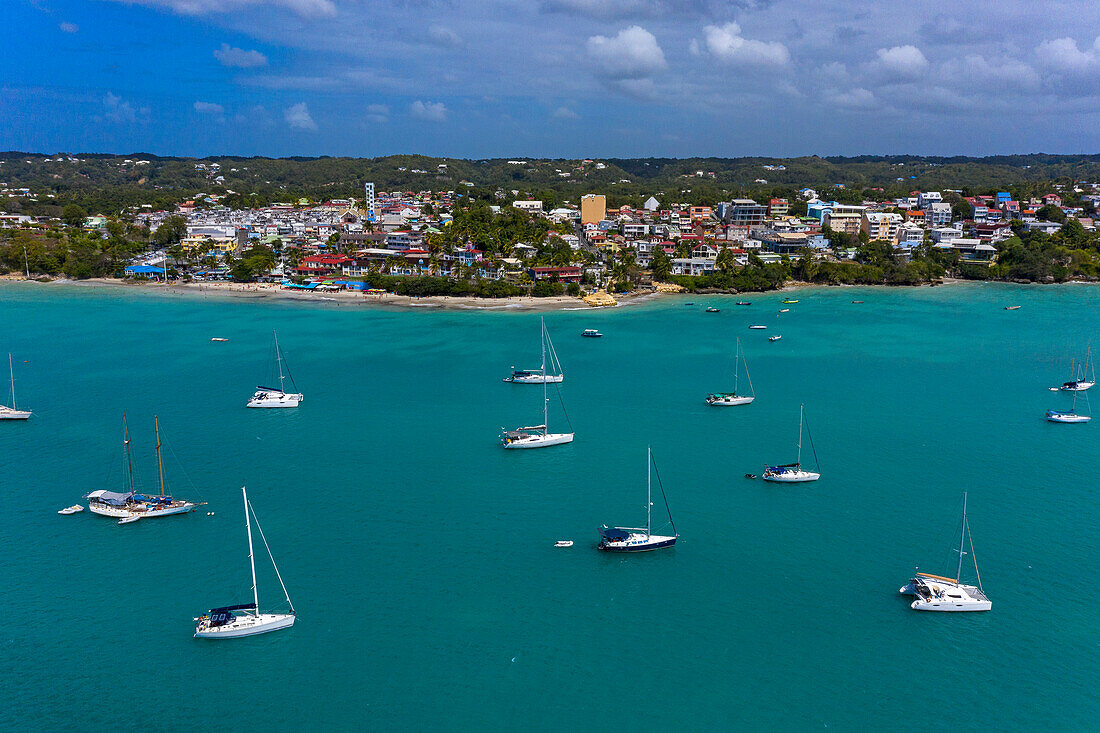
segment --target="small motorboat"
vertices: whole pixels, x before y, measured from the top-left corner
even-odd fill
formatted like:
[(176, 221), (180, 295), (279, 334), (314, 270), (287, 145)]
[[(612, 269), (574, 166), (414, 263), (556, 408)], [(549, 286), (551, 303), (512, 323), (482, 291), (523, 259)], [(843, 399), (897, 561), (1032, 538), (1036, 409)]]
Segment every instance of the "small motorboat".
[(230, 339), (225, 338), (215, 337), (210, 339), (213, 342), (226, 342)]
[(735, 305), (742, 306), (750, 306), (752, 302), (742, 301), (738, 301)]
[(789, 308), (779, 309), (779, 313), (786, 313), (790, 311), (790, 309)]
[(755, 479), (759, 477), (755, 474), (747, 473), (743, 476), (747, 479)]
[(685, 305), (688, 306), (693, 306), (694, 304), (694, 302), (686, 302)]
[(121, 518), (117, 521), (119, 525), (135, 522), (141, 519), (141, 515), (132, 515)]
[(602, 337), (602, 333), (595, 329), (584, 329), (581, 335), (583, 337), (593, 338), (597, 338)]
[(763, 330), (767, 328), (767, 326), (765, 325), (753, 324), (748, 327), (749, 329), (756, 330)]
[(705, 312), (710, 313), (716, 313), (720, 312), (720, 309), (712, 306), (713, 307), (710, 307), (706, 308)]
[(792, 304), (800, 302), (796, 299), (784, 299), (781, 303), (788, 304)]
[(81, 512), (85, 509), (83, 506), (78, 504), (70, 506), (58, 511), (58, 514), (65, 515), (69, 515)]
[(1013, 306), (1007, 306), (1003, 309), (1007, 311), (1017, 310), (1021, 308), (1021, 306), (1017, 305)]
[(866, 301), (860, 300), (852, 300), (854, 301), (850, 301), (854, 304), (862, 304)]
[(783, 337), (780, 335), (776, 335), (769, 337), (768, 341), (777, 341), (781, 339)]
[(555, 547), (560, 548), (565, 548), (573, 546), (574, 542), (571, 540), (560, 540), (555, 543)]

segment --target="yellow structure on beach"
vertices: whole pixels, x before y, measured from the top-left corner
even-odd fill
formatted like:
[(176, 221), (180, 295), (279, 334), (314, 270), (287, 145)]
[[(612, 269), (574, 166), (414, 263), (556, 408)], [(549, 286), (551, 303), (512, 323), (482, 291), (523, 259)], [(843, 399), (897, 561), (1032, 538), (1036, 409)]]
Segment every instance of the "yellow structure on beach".
[(604, 290), (597, 290), (583, 299), (586, 304), (596, 307), (611, 306), (617, 305), (617, 301)]

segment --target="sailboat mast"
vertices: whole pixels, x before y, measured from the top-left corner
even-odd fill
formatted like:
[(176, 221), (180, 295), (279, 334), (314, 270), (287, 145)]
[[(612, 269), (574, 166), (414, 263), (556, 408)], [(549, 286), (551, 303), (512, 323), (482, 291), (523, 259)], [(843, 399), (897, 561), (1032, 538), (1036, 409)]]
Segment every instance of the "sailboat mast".
[(647, 525), (646, 530), (647, 540), (651, 533), (651, 510), (652, 506), (651, 491), (652, 462), (651, 453), (651, 446), (647, 446)]
[(280, 391), (285, 393), (284, 384), (284, 377), (281, 365), (282, 360), (277, 338), (277, 334), (274, 330), (273, 333), (276, 351), (278, 373), (279, 377)]
[(738, 378), (739, 377), (738, 360), (740, 358), (741, 346), (739, 336), (736, 341), (735, 356), (735, 386), (734, 395), (738, 394), (738, 387), (739, 383)]
[(161, 443), (159, 435), (159, 421), (157, 415), (154, 416), (155, 426), (156, 448), (157, 457), (160, 488), (160, 496), (167, 496), (165, 489), (161, 449)]
[(16, 409), (16, 402), (14, 386), (14, 378), (12, 360), (12, 355), (9, 351), (9, 370), (10, 378), (11, 396), (12, 410)]
[(960, 538), (959, 557), (956, 579), (955, 580), (956, 584), (958, 584), (961, 578), (961, 568), (964, 552), (964, 546), (966, 534), (966, 528), (967, 520), (966, 516), (967, 500), (967, 492), (964, 491), (963, 513), (961, 534)]
[(125, 413), (123, 414), (124, 430), (124, 446), (127, 460), (129, 489), (131, 494), (133, 494), (135, 489), (134, 484), (132, 461), (130, 443), (131, 443)]
[(543, 391), (543, 410), (544, 414), (543, 425), (543, 434), (548, 435), (548, 404), (546, 378), (546, 335), (544, 318), (540, 316), (541, 334), (541, 371)]
[(249, 548), (249, 556), (252, 578), (252, 588), (254, 595), (254, 600), (255, 606), (254, 613), (259, 616), (258, 591), (256, 577), (255, 565), (249, 513), (249, 508), (246, 491), (246, 488), (242, 486), (242, 493), (246, 522), (246, 526)]
[(801, 444), (802, 430), (804, 410), (804, 404), (800, 406), (800, 421), (798, 443), (797, 464), (800, 465), (801, 449)]

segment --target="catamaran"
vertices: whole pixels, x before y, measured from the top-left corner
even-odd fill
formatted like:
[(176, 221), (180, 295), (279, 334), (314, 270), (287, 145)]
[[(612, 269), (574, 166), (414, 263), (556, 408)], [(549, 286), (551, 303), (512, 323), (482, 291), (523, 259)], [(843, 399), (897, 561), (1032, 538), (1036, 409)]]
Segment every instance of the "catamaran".
[(657, 470), (650, 447), (647, 451), (647, 520), (645, 528), (609, 527), (605, 525), (599, 529), (600, 539), (598, 549), (610, 552), (642, 552), (674, 546), (678, 538), (665, 493), (658, 472), (657, 477), (668, 515), (668, 523), (672, 529), (673, 535), (655, 535), (651, 533), (652, 515), (652, 493), (651, 489), (652, 475)]
[[(740, 340), (737, 337), (735, 351), (735, 388), (733, 392), (721, 392), (708, 394), (706, 398), (707, 404), (715, 406), (732, 406), (750, 404), (755, 398), (754, 392)], [(743, 362), (749, 386), (750, 395), (739, 395), (739, 372), (738, 365)]]
[[(518, 384), (532, 384), (559, 383), (563, 382), (564, 376), (561, 365), (546, 328), (544, 318), (540, 318), (541, 330), (542, 368), (535, 370), (518, 370), (513, 366), (511, 375), (502, 381)], [(547, 347), (549, 343), (549, 350), (551, 372), (547, 372), (546, 367)]]
[(801, 467), (802, 429), (804, 418), (804, 405), (800, 405), (800, 421), (797, 459), (795, 463), (772, 466), (766, 466), (762, 476), (767, 481), (789, 483), (817, 481), (820, 477), (820, 470), (808, 425), (806, 431), (810, 440), (815, 459), (815, 467), (819, 472), (806, 471)]
[(285, 379), (290, 378), (293, 389), (297, 390), (288, 366), (284, 375), (284, 362), (277, 338), (277, 334), (273, 330), (276, 367), (278, 376), (279, 388), (259, 386), (256, 393), (250, 399), (246, 406), (250, 408), (290, 408), (297, 407), (303, 399), (303, 394), (295, 392), (289, 393), (285, 391)]
[(10, 385), (11, 407), (0, 405), (0, 420), (27, 420), (33, 413), (28, 410), (19, 410), (16, 405), (16, 401), (14, 385), (14, 376), (11, 353), (9, 353), (9, 365)]
[(1089, 370), (1091, 351), (1091, 346), (1087, 348), (1085, 364), (1080, 372), (1075, 371), (1072, 361), (1071, 364), (1071, 379), (1061, 385), (1060, 389), (1066, 391), (1086, 391), (1095, 385), (1096, 381), (1095, 374), (1095, 364), (1092, 364), (1092, 370), (1090, 374)]
[[(1073, 398), (1070, 410), (1058, 410), (1052, 409), (1047, 411), (1045, 415), (1047, 421), (1063, 423), (1084, 423), (1091, 420), (1091, 414), (1082, 414), (1076, 412), (1076, 401), (1079, 392), (1083, 392), (1083, 390), (1073, 390)], [(1088, 397), (1085, 393), (1084, 398), (1088, 406)], [(1089, 413), (1092, 411), (1089, 406)]]
[[(252, 580), (253, 602), (249, 603), (215, 608), (195, 619), (195, 638), (221, 639), (245, 637), (274, 631), (292, 626), (296, 620), (294, 608), (253, 508), (247, 498), (246, 488), (242, 487)], [(260, 613), (251, 528), (250, 516), (254, 519), (289, 607), (289, 613)]]
[[(991, 602), (986, 596), (982, 587), (966, 512), (967, 502), (967, 492), (963, 493), (963, 506), (962, 525), (958, 551), (959, 558), (956, 576), (952, 578), (917, 572), (908, 584), (899, 589), (900, 594), (916, 596), (910, 607), (915, 610), (949, 612), (986, 611), (991, 610)], [(978, 586), (961, 584), (961, 572), (963, 557), (966, 553), (963, 548), (969, 539), (970, 554), (973, 559)]]
[(88, 508), (92, 513), (119, 519), (120, 524), (134, 521), (145, 518), (152, 518), (189, 512), (204, 502), (193, 502), (174, 498), (165, 486), (158, 418), (154, 415), (156, 440), (156, 449), (160, 491), (160, 495), (148, 495), (137, 492), (135, 487), (130, 435), (124, 413), (123, 417), (124, 435), (124, 446), (127, 470), (127, 491), (117, 492), (98, 490), (85, 494), (83, 498), (88, 499)]

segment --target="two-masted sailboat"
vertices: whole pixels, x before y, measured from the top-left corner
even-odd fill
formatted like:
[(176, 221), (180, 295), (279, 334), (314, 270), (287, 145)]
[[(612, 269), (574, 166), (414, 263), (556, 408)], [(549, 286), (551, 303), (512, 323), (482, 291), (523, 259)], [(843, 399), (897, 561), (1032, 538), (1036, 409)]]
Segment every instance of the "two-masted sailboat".
[[(245, 514), (252, 582), (253, 602), (210, 609), (206, 614), (194, 619), (196, 624), (194, 637), (198, 638), (219, 639), (245, 637), (274, 631), (292, 626), (295, 621), (295, 611), (257, 517), (247, 497), (246, 489), (242, 486), (242, 492)], [(254, 519), (257, 527), (285, 596), (290, 613), (260, 613), (251, 528), (251, 519)]]
[(13, 365), (11, 352), (9, 354), (10, 397), (11, 399), (11, 407), (0, 405), (0, 420), (27, 420), (31, 416), (32, 412), (28, 410), (19, 410), (16, 405)]
[(88, 508), (92, 513), (119, 519), (120, 524), (132, 522), (139, 519), (159, 517), (189, 512), (202, 503), (174, 498), (165, 484), (159, 432), (159, 420), (154, 416), (156, 440), (156, 450), (160, 493), (156, 495), (138, 493), (135, 487), (130, 435), (124, 413), (123, 417), (124, 437), (124, 449), (126, 460), (127, 478), (126, 491), (118, 492), (99, 490), (85, 494), (83, 498), (88, 499)]
[[(542, 365), (540, 369), (532, 370), (518, 370), (513, 366), (511, 375), (502, 379), (502, 381), (517, 384), (532, 384), (561, 383), (564, 379), (563, 370), (545, 325), (545, 319), (540, 317), (541, 335)], [(547, 367), (547, 358), (549, 354), (549, 371)]]
[[(967, 493), (964, 491), (962, 522), (958, 552), (957, 575), (953, 578), (917, 572), (907, 584), (899, 589), (899, 594), (917, 596), (911, 604), (911, 609), (923, 611), (954, 612), (987, 611), (991, 609), (991, 602), (984, 593), (973, 548), (973, 542), (967, 518)], [(969, 553), (974, 561), (974, 567), (977, 580), (977, 586), (961, 584), (961, 572), (966, 542), (969, 541)]]
[(645, 528), (611, 527), (605, 525), (599, 529), (600, 539), (598, 549), (610, 552), (642, 552), (674, 546), (678, 538), (665, 493), (658, 473), (658, 481), (668, 516), (668, 523), (672, 530), (672, 535), (656, 535), (652, 533), (652, 476), (656, 469), (656, 465), (652, 457), (652, 452), (650, 447), (647, 451), (647, 519)]
[(812, 437), (807, 424), (806, 430), (814, 454), (816, 471), (807, 471), (802, 468), (801, 462), (802, 437), (804, 418), (804, 405), (800, 405), (800, 421), (797, 454), (797, 461), (791, 464), (771, 465), (766, 466), (762, 476), (767, 481), (786, 483), (811, 482), (820, 479), (820, 470), (817, 459), (816, 450), (813, 446)]
[(297, 389), (292, 376), (289, 371), (289, 367), (285, 367), (286, 372), (284, 375), (284, 360), (277, 339), (277, 334), (273, 330), (276, 369), (279, 386), (278, 388), (259, 386), (256, 392), (249, 400), (246, 406), (250, 408), (293, 408), (298, 406), (303, 399), (303, 394), (296, 392), (286, 392), (285, 387), (285, 382), (289, 377), (293, 390)]
[[(706, 403), (713, 406), (733, 406), (749, 404), (754, 401), (755, 396), (740, 340), (737, 337), (735, 352), (735, 383), (733, 392), (718, 392), (706, 395)], [(739, 367), (743, 363), (749, 387), (749, 395), (739, 394)]]

